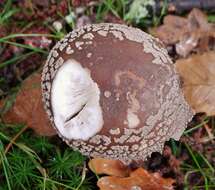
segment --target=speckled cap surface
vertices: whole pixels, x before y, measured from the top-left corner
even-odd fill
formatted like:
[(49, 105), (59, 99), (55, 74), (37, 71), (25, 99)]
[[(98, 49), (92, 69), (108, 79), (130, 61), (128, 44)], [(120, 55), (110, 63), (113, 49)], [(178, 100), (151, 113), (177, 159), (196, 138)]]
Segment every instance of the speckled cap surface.
[[(179, 78), (167, 53), (160, 41), (138, 29), (130, 27), (124, 25), (103, 23), (84, 26), (84, 27), (73, 31), (54, 46), (50, 53), (47, 61), (44, 67), (42, 77), (42, 89), (44, 105), (52, 124), (57, 130), (60, 137), (69, 145), (87, 156), (119, 159), (128, 164), (133, 160), (143, 160), (153, 152), (162, 152), (164, 142), (172, 138), (178, 140), (192, 117), (193, 113), (191, 109), (184, 99), (180, 87)], [(70, 59), (77, 61), (83, 68), (88, 70), (92, 79), (98, 86), (100, 93), (99, 105), (101, 106), (103, 124), (101, 129), (91, 137), (86, 140), (65, 138), (59, 131), (54, 121), (54, 117), (51, 100), (52, 90), (52, 83), (59, 69)]]

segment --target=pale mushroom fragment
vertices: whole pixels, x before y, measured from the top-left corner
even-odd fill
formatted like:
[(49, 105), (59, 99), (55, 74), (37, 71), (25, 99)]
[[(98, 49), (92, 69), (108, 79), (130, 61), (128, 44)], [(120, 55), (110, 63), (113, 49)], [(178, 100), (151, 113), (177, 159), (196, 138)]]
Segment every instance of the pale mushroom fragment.
[(161, 152), (163, 148), (164, 142), (172, 138), (178, 140), (192, 117), (193, 113), (191, 109), (184, 99), (179, 84), (179, 78), (167, 53), (160, 41), (145, 33), (138, 29), (118, 24), (106, 24), (99, 24), (87, 25), (68, 34), (64, 39), (57, 43), (50, 53), (46, 65), (44, 66), (42, 78), (42, 86), (43, 98), (47, 112), (52, 123), (60, 136), (71, 146), (86, 155), (94, 157), (99, 157), (115, 159), (119, 159), (128, 164), (133, 160), (143, 160), (153, 152), (157, 151)]

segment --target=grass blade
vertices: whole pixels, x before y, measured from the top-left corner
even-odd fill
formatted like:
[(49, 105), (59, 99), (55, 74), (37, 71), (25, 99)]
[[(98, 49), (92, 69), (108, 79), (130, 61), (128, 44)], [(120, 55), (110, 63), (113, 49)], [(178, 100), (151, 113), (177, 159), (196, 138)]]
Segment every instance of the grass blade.
[(6, 180), (7, 184), (8, 190), (12, 190), (11, 187), (10, 183), (8, 170), (9, 166), (9, 164), (3, 150), (3, 144), (0, 140), (0, 160), (2, 165)]
[(31, 55), (32, 55), (37, 52), (30, 52), (28, 53), (17, 56), (14, 57), (9, 60), (6, 61), (0, 64), (0, 69), (1, 69), (9, 65), (14, 63), (15, 62), (19, 60), (23, 60)]
[(33, 51), (45, 54), (48, 54), (48, 52), (43, 50), (39, 48), (37, 48), (27, 45), (18, 43), (5, 40), (0, 39), (0, 42), (5, 43), (19, 47), (26, 48), (24, 49), (29, 49)]

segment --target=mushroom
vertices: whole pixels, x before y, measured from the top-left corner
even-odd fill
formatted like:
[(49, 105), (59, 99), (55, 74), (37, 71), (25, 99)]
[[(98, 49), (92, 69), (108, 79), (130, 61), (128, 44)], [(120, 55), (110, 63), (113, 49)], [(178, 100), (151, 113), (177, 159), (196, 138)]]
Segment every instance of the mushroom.
[(129, 165), (132, 161), (136, 161), (143, 160), (153, 152), (157, 151), (161, 153), (165, 142), (172, 138), (179, 140), (187, 124), (193, 116), (193, 111), (185, 100), (180, 88), (180, 81), (173, 64), (166, 51), (160, 41), (138, 29), (119, 24), (104, 23), (88, 25), (75, 30), (70, 33), (63, 39), (54, 46), (43, 69), (42, 80), (42, 89), (44, 105), (48, 115), (53, 125), (62, 139), (70, 146), (88, 156), (114, 159), (118, 159)]

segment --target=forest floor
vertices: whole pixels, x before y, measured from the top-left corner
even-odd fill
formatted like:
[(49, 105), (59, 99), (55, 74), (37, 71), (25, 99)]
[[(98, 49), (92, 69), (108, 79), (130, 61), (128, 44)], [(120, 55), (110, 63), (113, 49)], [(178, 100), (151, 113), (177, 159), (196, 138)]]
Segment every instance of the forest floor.
[[(149, 3), (140, 5), (138, 0), (133, 1), (132, 6), (130, 1), (126, 0), (116, 0), (94, 1), (86, 0), (82, 1), (78, 0), (68, 1), (64, 0), (60, 1), (56, 0), (49, 1), (35, 0), (28, 1), (23, 0), (19, 1), (15, 0), (0, 0), (0, 112), (0, 190), (22, 190), (36, 189), (59, 190), (65, 189), (82, 190), (99, 189), (96, 185), (98, 176), (91, 172), (86, 163), (90, 160), (78, 152), (74, 151), (63, 142), (56, 136), (52, 136), (51, 132), (43, 132), (42, 129), (32, 129), (24, 123), (13, 123), (5, 122), (4, 118), (4, 114), (10, 110), (16, 99), (17, 95), (22, 88), (23, 81), (34, 73), (40, 70), (46, 60), (49, 51), (57, 41), (64, 37), (67, 33), (78, 27), (91, 23), (110, 22), (131, 25), (139, 28), (144, 31), (155, 34), (163, 40), (167, 47), (171, 57), (175, 61), (208, 51), (215, 47), (215, 34), (208, 34), (208, 41), (213, 42), (202, 45), (200, 49), (187, 47), (184, 49), (176, 48), (176, 42), (171, 43), (158, 30), (159, 26), (163, 24), (163, 20), (166, 15), (170, 14), (165, 6), (156, 14), (149, 10), (147, 10), (147, 6), (154, 1), (144, 1)], [(144, 168), (151, 173), (157, 172), (164, 178), (171, 178), (175, 180), (174, 189), (202, 189), (211, 190), (215, 189), (215, 118), (213, 113), (198, 113), (189, 124), (179, 142), (174, 140), (166, 142), (163, 154), (157, 153), (153, 153), (144, 164)], [(205, 13), (209, 24), (215, 23), (215, 13)], [(185, 19), (191, 10), (179, 15)]]

